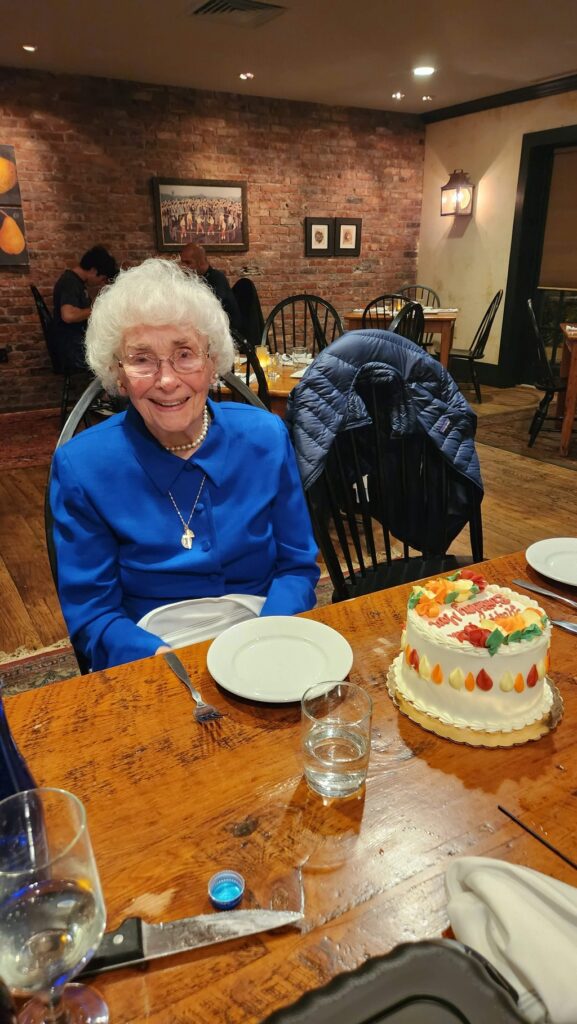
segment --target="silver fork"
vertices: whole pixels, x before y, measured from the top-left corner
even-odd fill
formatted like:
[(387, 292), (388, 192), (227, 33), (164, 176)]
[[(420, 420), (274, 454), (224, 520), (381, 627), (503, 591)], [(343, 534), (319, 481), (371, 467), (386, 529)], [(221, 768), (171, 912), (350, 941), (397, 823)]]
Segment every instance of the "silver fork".
[(215, 707), (205, 702), (198, 691), (193, 685), (185, 667), (174, 651), (163, 652), (164, 659), (172, 670), (188, 689), (196, 703), (194, 714), (197, 721), (203, 724), (223, 717), (223, 714)]

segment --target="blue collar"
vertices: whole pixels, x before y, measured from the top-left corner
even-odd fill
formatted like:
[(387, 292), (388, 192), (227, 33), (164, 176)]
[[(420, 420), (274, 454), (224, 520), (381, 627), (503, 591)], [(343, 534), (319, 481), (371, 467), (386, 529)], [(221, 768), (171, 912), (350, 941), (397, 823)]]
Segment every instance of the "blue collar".
[(207, 400), (207, 406), (212, 418), (209, 432), (199, 451), (192, 454), (189, 460), (184, 460), (166, 450), (148, 430), (140, 415), (131, 404), (124, 415), (123, 427), (126, 438), (136, 459), (160, 492), (166, 495), (182, 472), (187, 471), (189, 466), (197, 466), (217, 486), (222, 483), (228, 461), (229, 439), (224, 417), (218, 403)]

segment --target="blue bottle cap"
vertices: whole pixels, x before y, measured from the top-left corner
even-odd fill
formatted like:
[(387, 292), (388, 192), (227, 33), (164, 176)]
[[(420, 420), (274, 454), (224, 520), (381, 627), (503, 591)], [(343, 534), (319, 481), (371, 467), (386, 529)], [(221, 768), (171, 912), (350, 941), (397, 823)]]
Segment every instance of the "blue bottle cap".
[(237, 872), (232, 870), (224, 870), (218, 872), (212, 876), (208, 884), (208, 895), (214, 907), (221, 910), (226, 910), (231, 909), (239, 904), (243, 896), (245, 887), (245, 882), (243, 876)]

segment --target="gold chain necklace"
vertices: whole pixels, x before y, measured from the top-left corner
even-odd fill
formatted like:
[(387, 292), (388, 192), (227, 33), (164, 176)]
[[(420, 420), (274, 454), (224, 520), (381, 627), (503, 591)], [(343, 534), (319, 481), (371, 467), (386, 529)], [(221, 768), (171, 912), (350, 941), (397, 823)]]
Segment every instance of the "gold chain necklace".
[(181, 537), (181, 545), (187, 549), (191, 549), (195, 534), (190, 528), (190, 523), (196, 508), (202, 492), (206, 478), (206, 473), (204, 473), (200, 486), (187, 521), (185, 521), (180, 511), (170, 490), (168, 492), (169, 497), (173, 505), (182, 524), (184, 532)]

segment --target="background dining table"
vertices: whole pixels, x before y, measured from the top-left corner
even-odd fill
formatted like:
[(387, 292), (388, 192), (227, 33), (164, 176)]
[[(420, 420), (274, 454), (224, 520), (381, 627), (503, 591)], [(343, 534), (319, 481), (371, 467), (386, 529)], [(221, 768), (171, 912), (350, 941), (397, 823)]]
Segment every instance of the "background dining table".
[[(439, 311), (425, 311), (424, 317), (426, 334), (440, 335), (440, 343), (439, 358), (442, 365), (447, 369), (450, 351), (453, 343), (454, 329), (458, 311)], [(363, 309), (355, 309), (344, 314), (343, 319), (345, 330), (349, 331), (361, 329), (362, 324)], [(393, 316), (383, 314), (381, 325), (380, 318), (376, 321), (384, 328), (388, 328)]]
[[(368, 689), (374, 700), (371, 758), (366, 789), (360, 797), (327, 803), (308, 789), (302, 775), (299, 704), (272, 705), (237, 698), (214, 683), (205, 665), (209, 641), (181, 649), (180, 655), (205, 699), (217, 705), (227, 716), (207, 726), (195, 722), (190, 695), (159, 656), (32, 690), (5, 700), (13, 732), (39, 784), (69, 788), (85, 802), (111, 928), (135, 913), (154, 923), (209, 912), (207, 881), (218, 868), (233, 868), (243, 873), (247, 887), (243, 906), (297, 907), (304, 894), (305, 925), (203, 948), (151, 964), (147, 970), (122, 969), (91, 980), (107, 999), (114, 1024), (133, 1022), (259, 1022), (275, 1009), (402, 942), (442, 935), (448, 924), (443, 872), (455, 857), (480, 854), (529, 866), (575, 885), (575, 871), (497, 810), (500, 803), (567, 854), (574, 854), (577, 829), (577, 688), (575, 682), (575, 637), (553, 628), (551, 676), (564, 701), (565, 713), (557, 728), (535, 742), (503, 749), (476, 748), (437, 737), (398, 712), (385, 687), (387, 669), (398, 652), (409, 587), (403, 586), (306, 613), (338, 630), (351, 644), (355, 656), (349, 679)], [(490, 581), (507, 584), (518, 575), (542, 582), (519, 553), (481, 563), (478, 569)], [(540, 601), (551, 616), (562, 608), (549, 598)], [(553, 584), (555, 591), (571, 593), (571, 588)]]
[(566, 390), (558, 392), (556, 415), (561, 421), (560, 455), (568, 457), (577, 406), (577, 324), (569, 323), (561, 323), (560, 327), (563, 335), (563, 348), (560, 367), (560, 377), (566, 381)]

